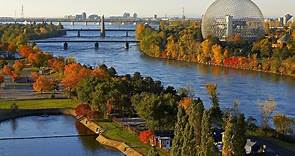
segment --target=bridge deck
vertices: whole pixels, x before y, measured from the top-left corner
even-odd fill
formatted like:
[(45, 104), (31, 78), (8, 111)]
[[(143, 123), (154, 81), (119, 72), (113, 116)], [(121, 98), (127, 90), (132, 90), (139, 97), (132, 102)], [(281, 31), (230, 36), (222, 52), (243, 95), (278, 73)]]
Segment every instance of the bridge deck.
[(141, 41), (133, 40), (37, 40), (35, 41), (29, 41), (32, 43), (66, 43), (64, 42), (71, 43), (138, 43)]
[[(76, 31), (74, 32), (79, 31), (101, 31), (101, 29), (64, 29), (64, 31)], [(117, 31), (121, 32), (119, 31), (124, 32), (128, 32), (126, 31), (131, 32), (136, 30), (134, 29), (105, 29), (105, 31)]]

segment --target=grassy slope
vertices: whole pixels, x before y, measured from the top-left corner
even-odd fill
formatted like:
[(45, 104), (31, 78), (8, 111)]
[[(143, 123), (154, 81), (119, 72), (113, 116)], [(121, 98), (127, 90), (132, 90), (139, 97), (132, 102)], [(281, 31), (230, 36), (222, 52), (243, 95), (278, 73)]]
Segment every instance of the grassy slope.
[[(99, 125), (106, 130), (104, 133), (106, 137), (110, 138), (111, 139), (119, 141), (124, 142), (128, 145), (132, 147), (140, 152), (146, 156), (151, 147), (150, 145), (144, 144), (139, 140), (138, 136), (123, 128), (115, 123), (111, 122), (98, 122)], [(160, 152), (160, 155), (169, 155), (169, 153), (165, 151), (161, 150), (157, 150)]]
[(36, 99), (32, 100), (14, 100), (4, 101), (0, 100), (0, 109), (9, 109), (12, 104), (15, 103), (18, 107), (20, 109), (39, 109), (58, 108), (73, 108), (77, 105), (77, 101), (70, 99)]

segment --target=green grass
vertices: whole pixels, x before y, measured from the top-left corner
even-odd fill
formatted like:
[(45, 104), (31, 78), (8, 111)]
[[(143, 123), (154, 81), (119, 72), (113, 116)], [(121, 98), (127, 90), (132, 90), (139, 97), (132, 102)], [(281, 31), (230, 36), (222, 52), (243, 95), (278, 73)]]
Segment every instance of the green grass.
[(14, 100), (4, 101), (0, 101), (0, 109), (10, 109), (10, 107), (14, 102), (18, 107), (18, 109), (41, 109), (60, 108), (75, 108), (78, 102), (74, 100), (70, 99), (36, 99), (32, 100)]
[[(132, 147), (141, 153), (145, 155), (147, 155), (151, 147), (150, 145), (144, 144), (139, 140), (139, 137), (128, 130), (122, 128), (122, 127), (115, 123), (111, 122), (98, 122), (98, 125), (105, 129), (104, 135), (109, 138), (115, 140), (126, 143), (128, 145), (131, 147)], [(161, 156), (162, 155), (169, 155), (169, 153), (163, 150), (158, 150)]]

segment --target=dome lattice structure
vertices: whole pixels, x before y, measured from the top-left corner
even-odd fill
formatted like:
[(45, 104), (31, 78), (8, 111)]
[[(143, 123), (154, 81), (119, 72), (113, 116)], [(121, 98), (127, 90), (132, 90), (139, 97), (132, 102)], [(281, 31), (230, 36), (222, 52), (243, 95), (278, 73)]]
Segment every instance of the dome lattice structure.
[(264, 34), (263, 25), (263, 21), (264, 19), (262, 13), (256, 4), (250, 0), (216, 0), (207, 10), (202, 20), (202, 33), (204, 38), (211, 36), (217, 37), (222, 40), (226, 40), (229, 37), (236, 35), (240, 35), (242, 39), (250, 40), (259, 38)]

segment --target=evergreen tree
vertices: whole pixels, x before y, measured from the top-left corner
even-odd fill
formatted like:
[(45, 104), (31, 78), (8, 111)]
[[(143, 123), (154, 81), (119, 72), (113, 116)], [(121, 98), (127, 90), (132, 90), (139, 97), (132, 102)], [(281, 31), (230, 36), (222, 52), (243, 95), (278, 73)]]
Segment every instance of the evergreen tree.
[(194, 128), (191, 124), (187, 123), (185, 129), (184, 133), (184, 137), (182, 149), (181, 154), (183, 156), (195, 156), (197, 155), (196, 146), (196, 140)]
[(217, 155), (217, 153), (216, 149), (214, 145), (213, 135), (211, 129), (211, 115), (210, 111), (206, 110), (205, 110), (203, 114), (202, 123), (201, 140), (200, 152), (199, 155), (202, 156), (213, 156)]
[(181, 154), (182, 149), (183, 145), (184, 137), (184, 132), (187, 122), (188, 118), (186, 113), (184, 109), (185, 108), (179, 107), (177, 117), (177, 122), (175, 128), (173, 141), (172, 148), (172, 155), (175, 156), (180, 156)]
[(232, 142), (231, 142), (233, 134), (234, 134), (234, 120), (232, 116), (230, 115), (226, 120), (224, 136), (223, 137), (223, 142), (222, 155), (225, 156), (230, 156), (234, 155), (232, 153)]
[(156, 149), (157, 148), (153, 147), (149, 150), (148, 155), (149, 156), (160, 156), (160, 155)]
[(195, 133), (195, 142), (197, 150), (198, 152), (199, 145), (200, 147), (201, 139), (201, 133), (202, 121), (203, 113), (205, 109), (203, 104), (201, 100), (199, 98), (198, 100), (194, 100), (190, 108), (189, 121), (190, 125), (192, 125), (194, 129)]
[(243, 114), (239, 114), (237, 117), (237, 119), (234, 127), (234, 133), (232, 141), (232, 146), (234, 155), (237, 156), (245, 155), (245, 146), (247, 141), (246, 134), (246, 129), (245, 118)]

